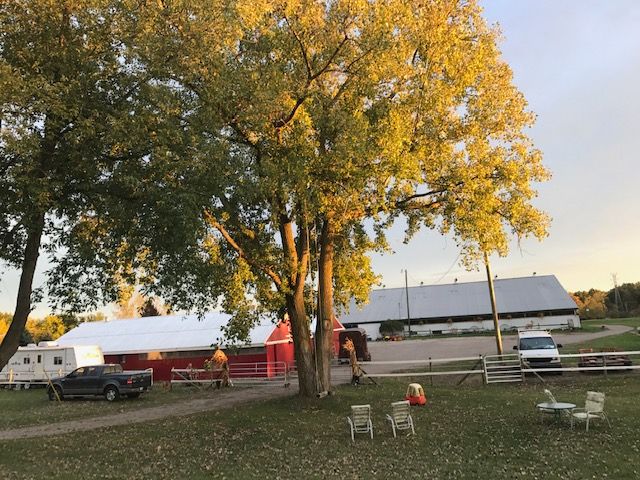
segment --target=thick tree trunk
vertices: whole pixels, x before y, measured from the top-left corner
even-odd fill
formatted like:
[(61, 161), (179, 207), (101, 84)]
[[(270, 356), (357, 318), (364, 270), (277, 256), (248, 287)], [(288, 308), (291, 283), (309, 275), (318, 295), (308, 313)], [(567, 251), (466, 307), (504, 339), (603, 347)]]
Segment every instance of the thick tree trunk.
[(318, 319), (315, 336), (316, 340), (316, 357), (319, 381), (322, 391), (331, 391), (331, 360), (333, 356), (333, 319), (334, 315), (333, 294), (333, 272), (334, 244), (335, 236), (333, 219), (328, 215), (323, 224), (320, 245), (319, 272), (318, 313)]
[(293, 231), (293, 225), (290, 219), (285, 215), (281, 215), (279, 228), (282, 240), (284, 257), (288, 265), (287, 289), (285, 295), (288, 313), (291, 326), (295, 352), (299, 385), (299, 394), (304, 397), (313, 397), (317, 393), (316, 378), (310, 331), (310, 324), (306, 312), (304, 297), (304, 288), (307, 271), (307, 267), (310, 254), (308, 232), (305, 225), (299, 225), (297, 243)]
[(302, 295), (287, 295), (287, 309), (289, 316), (294, 344), (299, 386), (299, 395), (305, 397), (312, 397), (317, 394), (315, 370), (314, 366), (310, 332), (310, 325), (305, 312), (304, 299)]
[(39, 250), (44, 226), (44, 214), (38, 214), (32, 221), (29, 227), (27, 239), (25, 247), (20, 280), (17, 297), (17, 301), (13, 319), (5, 336), (0, 347), (0, 369), (4, 367), (15, 353), (19, 345), (20, 339), (25, 327), (29, 313), (31, 312), (31, 296), (33, 288), (33, 279), (39, 254)]

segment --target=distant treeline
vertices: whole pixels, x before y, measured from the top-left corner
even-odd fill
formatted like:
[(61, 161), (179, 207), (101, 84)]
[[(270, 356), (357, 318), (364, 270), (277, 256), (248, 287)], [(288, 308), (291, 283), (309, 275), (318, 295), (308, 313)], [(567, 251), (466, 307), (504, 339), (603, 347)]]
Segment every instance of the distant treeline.
[(579, 308), (579, 317), (587, 319), (594, 318), (640, 316), (640, 282), (636, 283), (625, 283), (608, 291), (604, 291), (593, 289), (586, 291), (579, 291), (571, 294)]
[[(88, 321), (98, 321), (105, 320), (106, 316), (100, 312), (97, 313), (78, 315), (67, 314), (63, 315), (48, 315), (43, 318), (29, 318), (21, 337), (20, 344), (25, 345), (29, 343), (37, 343), (41, 341), (46, 341), (55, 340), (79, 324)], [(0, 340), (3, 338), (12, 320), (12, 314), (4, 312), (0, 312)]]
[[(55, 340), (81, 323), (107, 320), (106, 314), (100, 312), (77, 314), (68, 313), (47, 315), (43, 318), (37, 318), (29, 317), (26, 327), (21, 336), (20, 345), (24, 346), (30, 343), (36, 343)], [(156, 297), (145, 297), (137, 292), (121, 302), (115, 312), (115, 318), (133, 318), (139, 316), (146, 317), (167, 314), (171, 309)], [(8, 329), (13, 317), (12, 313), (0, 312), (0, 341), (2, 340)]]

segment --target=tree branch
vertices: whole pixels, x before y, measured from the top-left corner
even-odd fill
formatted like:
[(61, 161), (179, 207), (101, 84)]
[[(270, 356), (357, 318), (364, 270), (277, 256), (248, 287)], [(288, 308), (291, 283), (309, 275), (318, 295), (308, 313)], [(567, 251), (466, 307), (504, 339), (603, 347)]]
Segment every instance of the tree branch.
[(344, 39), (340, 42), (323, 67), (310, 77), (310, 81), (314, 80), (324, 73), (329, 67), (342, 48), (346, 42), (350, 39), (348, 35), (345, 34)]
[(288, 18), (284, 14), (283, 17), (300, 48), (304, 62), (307, 73), (307, 86), (312, 80), (312, 75), (311, 66), (307, 54), (306, 49), (301, 39), (290, 23)]
[(282, 289), (282, 281), (277, 273), (272, 270), (271, 268), (261, 265), (253, 259), (248, 256), (244, 250), (234, 239), (222, 224), (206, 209), (204, 213), (207, 223), (218, 231), (229, 245), (234, 249), (239, 256), (241, 258), (254, 267), (266, 274), (274, 283), (279, 291)]

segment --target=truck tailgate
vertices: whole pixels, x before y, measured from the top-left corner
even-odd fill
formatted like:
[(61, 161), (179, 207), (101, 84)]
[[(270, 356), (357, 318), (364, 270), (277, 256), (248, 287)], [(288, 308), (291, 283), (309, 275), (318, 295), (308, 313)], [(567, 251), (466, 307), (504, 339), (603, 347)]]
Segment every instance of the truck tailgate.
[(125, 370), (124, 374), (128, 375), (127, 384), (128, 387), (137, 388), (143, 387), (147, 388), (151, 386), (151, 372), (138, 371), (126, 372)]

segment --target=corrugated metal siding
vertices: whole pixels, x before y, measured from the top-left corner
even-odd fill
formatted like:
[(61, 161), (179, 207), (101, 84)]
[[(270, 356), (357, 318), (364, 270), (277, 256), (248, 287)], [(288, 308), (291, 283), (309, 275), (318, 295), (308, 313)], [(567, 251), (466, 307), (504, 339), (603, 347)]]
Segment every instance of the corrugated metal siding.
[[(196, 315), (177, 315), (83, 323), (57, 340), (60, 345), (100, 345), (104, 354), (122, 354), (138, 352), (204, 350), (210, 349), (212, 344), (225, 345), (222, 327), (228, 323), (230, 316), (219, 312), (211, 312), (200, 318)], [(250, 331), (248, 345), (262, 346), (276, 326), (269, 321), (264, 321)]]
[[(412, 287), (408, 288), (411, 319), (448, 318), (492, 314), (487, 282), (474, 282)], [(498, 313), (505, 314), (520, 312), (536, 312), (553, 310), (576, 309), (576, 304), (554, 275), (494, 280)], [(349, 313), (341, 314), (341, 323), (357, 323), (382, 321), (392, 319), (407, 319), (406, 293), (404, 288), (372, 290), (369, 303), (360, 310), (352, 300)]]

